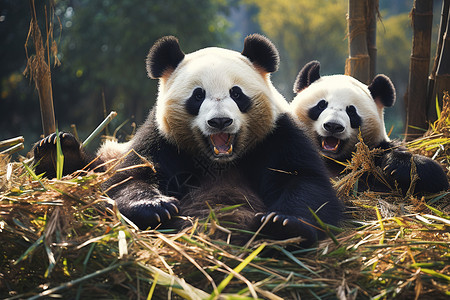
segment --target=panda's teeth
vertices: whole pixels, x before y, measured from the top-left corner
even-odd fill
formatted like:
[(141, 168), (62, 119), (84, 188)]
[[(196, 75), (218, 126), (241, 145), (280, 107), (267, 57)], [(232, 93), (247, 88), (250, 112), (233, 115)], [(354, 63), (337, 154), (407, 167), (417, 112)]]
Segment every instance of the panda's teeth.
[(322, 138), (322, 149), (326, 151), (333, 151), (333, 152), (338, 150), (340, 143), (340, 139), (333, 137), (324, 137), (326, 138)]
[(228, 155), (232, 153), (233, 149), (233, 145), (231, 144), (230, 143), (230, 147), (227, 152)]
[(218, 156), (221, 155), (231, 155), (233, 151), (233, 146), (232, 142), (233, 136), (232, 134), (222, 133), (218, 133), (220, 134), (213, 134), (209, 136), (209, 137), (214, 154)]

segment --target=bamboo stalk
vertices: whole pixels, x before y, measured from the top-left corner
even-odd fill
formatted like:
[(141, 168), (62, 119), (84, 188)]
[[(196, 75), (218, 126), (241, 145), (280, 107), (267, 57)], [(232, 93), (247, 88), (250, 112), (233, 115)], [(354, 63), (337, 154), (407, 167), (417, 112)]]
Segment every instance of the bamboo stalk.
[[(34, 81), (39, 96), (41, 117), (44, 135), (48, 135), (56, 131), (54, 110), (53, 107), (53, 101), (51, 79), (51, 74), (49, 65), (50, 61), (46, 62), (45, 53), (45, 49), (43, 44), (41, 32), (37, 21), (36, 10), (34, 0), (29, 0), (31, 13), (31, 22), (29, 31), (25, 46), (26, 54), (28, 62), (27, 63), (27, 67), (24, 73), (29, 73)], [(32, 37), (36, 53), (34, 58), (28, 57), (27, 47), (30, 36)], [(47, 42), (47, 53), (49, 53), (49, 46)]]
[[(450, 92), (450, 20), (447, 19), (445, 32), (443, 36), (440, 55), (435, 77), (434, 88), (434, 98), (437, 99), (439, 105), (442, 109), (443, 104), (443, 100), (444, 92)], [(430, 115), (430, 119), (434, 121), (437, 117), (436, 109), (430, 111), (435, 112)], [(447, 18), (450, 18), (450, 14), (447, 12)], [(430, 108), (432, 103), (436, 102), (432, 101), (429, 106)], [(447, 6), (447, 11), (449, 9)]]
[(435, 84), (436, 74), (441, 55), (443, 41), (445, 32), (447, 28), (448, 16), (449, 11), (450, 7), (450, 0), (443, 0), (442, 4), (441, 15), (437, 45), (435, 56), (432, 69), (429, 76), (427, 96), (428, 118), (433, 120), (436, 116), (436, 112), (434, 102), (435, 104), (436, 95)]
[(369, 59), (370, 59), (369, 66), (369, 81), (372, 81), (376, 74), (377, 54), (376, 40), (377, 26), (377, 21), (379, 4), (379, 0), (368, 0), (367, 21), (367, 44)]
[(24, 144), (22, 143), (18, 143), (20, 144), (17, 144), (7, 149), (0, 152), (0, 154), (12, 154), (16, 152), (20, 151), (24, 149)]
[(88, 137), (82, 144), (82, 147), (84, 147), (89, 143), (106, 127), (117, 115), (118, 114), (114, 111), (112, 111), (102, 122)]
[(353, 77), (364, 83), (369, 83), (370, 56), (369, 56), (367, 44), (367, 29), (366, 18), (367, 0), (364, 1), (360, 0), (349, 0), (348, 19), (348, 29), (349, 57), (346, 62), (345, 74)]
[(430, 51), (433, 11), (433, 1), (425, 0), (415, 0), (413, 9), (411, 13), (412, 19), (413, 32), (412, 51), (410, 61), (410, 68), (407, 97), (406, 100), (406, 123), (405, 136), (407, 140), (422, 135), (423, 132), (415, 128), (422, 128), (426, 130), (428, 126), (427, 121), (427, 92), (428, 78), (430, 59)]
[(0, 141), (0, 148), (5, 147), (7, 147), (15, 145), (19, 143), (23, 143), (24, 141), (23, 135), (18, 137), (13, 138), (6, 140)]

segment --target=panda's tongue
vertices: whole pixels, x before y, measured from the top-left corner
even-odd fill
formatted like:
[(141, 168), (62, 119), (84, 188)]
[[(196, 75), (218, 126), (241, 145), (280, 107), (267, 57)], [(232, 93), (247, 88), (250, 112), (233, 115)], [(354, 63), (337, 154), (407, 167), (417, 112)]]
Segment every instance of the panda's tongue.
[(225, 154), (231, 154), (232, 150), (231, 138), (230, 134), (226, 133), (217, 133), (219, 134), (214, 134), (210, 135), (210, 138), (214, 148), (214, 151), (216, 155)]
[(338, 138), (332, 137), (326, 137), (322, 139), (322, 147), (324, 150), (331, 151), (337, 151), (338, 147), (339, 147), (340, 141)]

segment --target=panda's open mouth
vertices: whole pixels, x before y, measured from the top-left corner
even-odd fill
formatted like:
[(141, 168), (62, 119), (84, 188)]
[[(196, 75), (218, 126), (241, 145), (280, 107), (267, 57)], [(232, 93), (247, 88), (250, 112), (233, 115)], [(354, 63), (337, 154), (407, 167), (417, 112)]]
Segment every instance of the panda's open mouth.
[(323, 151), (331, 152), (335, 153), (339, 151), (339, 147), (341, 143), (341, 140), (337, 138), (332, 136), (327, 136), (329, 137), (322, 137), (321, 140), (321, 146)]
[(222, 133), (212, 134), (209, 136), (209, 140), (213, 150), (215, 156), (228, 156), (232, 155), (233, 151), (233, 144), (235, 136), (232, 134), (221, 132)]

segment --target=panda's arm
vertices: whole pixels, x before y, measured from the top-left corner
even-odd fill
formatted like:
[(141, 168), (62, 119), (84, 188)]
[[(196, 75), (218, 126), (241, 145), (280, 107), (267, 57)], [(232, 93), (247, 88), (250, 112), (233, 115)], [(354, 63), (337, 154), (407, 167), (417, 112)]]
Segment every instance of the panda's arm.
[(416, 168), (416, 173), (419, 178), (416, 182), (414, 192), (417, 193), (434, 193), (446, 190), (449, 188), (448, 179), (441, 165), (435, 161), (427, 157), (409, 152), (406, 148), (402, 147), (394, 142), (384, 142), (379, 145), (384, 151), (381, 157), (376, 159), (376, 164), (380, 166), (386, 177), (394, 187), (396, 183), (404, 195), (410, 187), (411, 182), (412, 162), (413, 162)]
[(104, 185), (107, 194), (115, 201), (120, 212), (129, 219), (141, 229), (154, 228), (160, 224), (169, 221), (173, 216), (178, 214), (178, 199), (164, 195), (160, 191), (158, 185), (158, 179), (154, 169), (150, 166), (145, 166), (145, 162), (134, 152), (128, 155), (123, 163), (117, 168), (116, 172)]
[(265, 153), (261, 155), (266, 157), (266, 169), (262, 171), (260, 186), (260, 193), (268, 208), (268, 213), (264, 216), (272, 218), (273, 223), (270, 228), (275, 235), (283, 235), (287, 237), (302, 235), (310, 242), (314, 242), (323, 232), (313, 227), (318, 225), (309, 209), (313, 210), (324, 223), (337, 225), (341, 217), (342, 208), (331, 185), (328, 174), (322, 161), (311, 142), (286, 114), (278, 120), (276, 130), (266, 141), (262, 148)]

